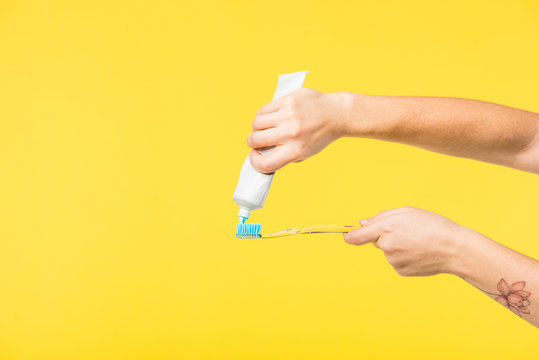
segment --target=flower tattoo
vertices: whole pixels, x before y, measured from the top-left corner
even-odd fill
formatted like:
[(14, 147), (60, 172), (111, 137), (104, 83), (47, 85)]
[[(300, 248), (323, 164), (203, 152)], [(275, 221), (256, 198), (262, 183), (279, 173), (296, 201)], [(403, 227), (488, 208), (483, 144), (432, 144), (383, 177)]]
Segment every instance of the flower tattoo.
[(522, 316), (522, 314), (530, 314), (530, 311), (528, 307), (530, 305), (530, 301), (527, 299), (531, 296), (531, 292), (524, 290), (526, 283), (525, 281), (514, 282), (511, 286), (502, 278), (497, 285), (497, 289), (501, 294), (492, 294), (498, 296), (494, 299), (498, 302), (507, 307), (512, 311), (519, 316)]

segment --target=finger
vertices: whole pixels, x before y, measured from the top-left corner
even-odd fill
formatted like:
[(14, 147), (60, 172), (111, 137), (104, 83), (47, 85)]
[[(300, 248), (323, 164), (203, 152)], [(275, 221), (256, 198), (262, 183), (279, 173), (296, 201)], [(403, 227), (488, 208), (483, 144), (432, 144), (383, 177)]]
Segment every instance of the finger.
[(283, 103), (283, 97), (280, 98), (275, 100), (261, 107), (257, 113), (257, 115), (262, 115), (272, 113), (278, 111), (281, 107)]
[(280, 129), (272, 128), (273, 129), (268, 129), (254, 132), (250, 133), (247, 140), (249, 147), (256, 149), (273, 146), (275, 145), (279, 145), (285, 136)]
[(252, 123), (252, 129), (255, 131), (260, 130), (264, 130), (269, 128), (273, 128), (278, 124), (281, 117), (280, 113), (278, 111), (270, 113), (256, 116)]
[(378, 240), (382, 233), (381, 227), (374, 224), (373, 225), (359, 228), (351, 231), (344, 235), (344, 238), (347, 243), (355, 245), (363, 245), (369, 243), (374, 242)]
[(275, 150), (270, 153), (265, 155), (261, 155), (257, 150), (253, 150), (249, 153), (251, 164), (259, 171), (265, 173), (272, 173), (288, 164), (293, 160), (290, 155), (285, 146), (276, 146)]
[(360, 220), (360, 225), (364, 226), (369, 225), (388, 217), (394, 215), (407, 211), (407, 209), (408, 208), (403, 207), (399, 208), (391, 209), (380, 212), (372, 218)]

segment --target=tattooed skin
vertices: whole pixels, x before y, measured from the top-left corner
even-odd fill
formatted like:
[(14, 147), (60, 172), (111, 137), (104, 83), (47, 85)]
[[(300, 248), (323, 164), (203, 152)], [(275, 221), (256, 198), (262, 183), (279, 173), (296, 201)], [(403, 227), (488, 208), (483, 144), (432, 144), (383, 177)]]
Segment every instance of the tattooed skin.
[(497, 285), (497, 289), (500, 294), (486, 293), (496, 296), (495, 300), (507, 307), (521, 318), (523, 314), (529, 315), (530, 311), (528, 307), (530, 304), (529, 297), (531, 296), (531, 292), (524, 290), (526, 283), (525, 281), (521, 281), (515, 282), (509, 286), (507, 282), (502, 278)]

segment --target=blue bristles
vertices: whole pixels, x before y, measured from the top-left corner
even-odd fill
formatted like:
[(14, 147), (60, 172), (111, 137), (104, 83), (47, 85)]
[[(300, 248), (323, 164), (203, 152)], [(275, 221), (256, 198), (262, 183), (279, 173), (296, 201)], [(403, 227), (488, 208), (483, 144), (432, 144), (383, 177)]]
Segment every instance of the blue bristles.
[(240, 224), (242, 223), (238, 224), (237, 225), (237, 229), (236, 236), (237, 238), (246, 239), (250, 239), (261, 238), (261, 234), (260, 233), (262, 224), (252, 224), (246, 223)]

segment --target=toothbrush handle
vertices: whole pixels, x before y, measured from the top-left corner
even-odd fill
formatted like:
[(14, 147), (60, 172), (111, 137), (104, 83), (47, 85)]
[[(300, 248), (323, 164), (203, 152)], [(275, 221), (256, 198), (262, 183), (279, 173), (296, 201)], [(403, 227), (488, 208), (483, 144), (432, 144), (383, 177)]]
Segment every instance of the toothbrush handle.
[(263, 235), (262, 234), (262, 238), (273, 238), (293, 235), (300, 234), (328, 233), (346, 233), (354, 229), (360, 228), (358, 226), (342, 225), (316, 225), (314, 226), (300, 227), (288, 229), (271, 234)]

